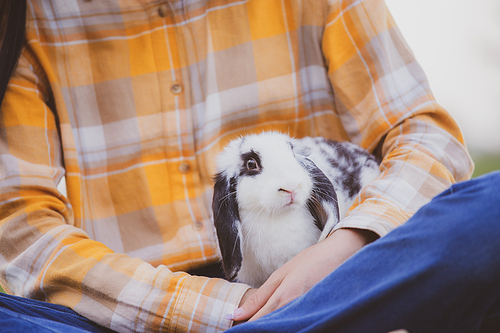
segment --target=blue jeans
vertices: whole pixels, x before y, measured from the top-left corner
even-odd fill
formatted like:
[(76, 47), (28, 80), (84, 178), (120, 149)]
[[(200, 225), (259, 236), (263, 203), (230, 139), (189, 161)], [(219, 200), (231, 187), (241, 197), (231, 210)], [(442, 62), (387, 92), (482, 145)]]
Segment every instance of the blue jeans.
[[(456, 185), (436, 197), (405, 224), (363, 249), (301, 297), (282, 308), (258, 320), (236, 326), (229, 332), (351, 332), (386, 333), (392, 330), (404, 328), (411, 333), (426, 332), (500, 332), (500, 171)], [(4, 295), (0, 297), (0, 329), (11, 327), (13, 331), (28, 332), (79, 332), (83, 330), (101, 332), (105, 330), (66, 308), (41, 302)]]
[(0, 332), (10, 332), (71, 333), (76, 333), (93, 332), (100, 333), (115, 332), (99, 325), (81, 316), (69, 308), (59, 305), (49, 303), (0, 293)]

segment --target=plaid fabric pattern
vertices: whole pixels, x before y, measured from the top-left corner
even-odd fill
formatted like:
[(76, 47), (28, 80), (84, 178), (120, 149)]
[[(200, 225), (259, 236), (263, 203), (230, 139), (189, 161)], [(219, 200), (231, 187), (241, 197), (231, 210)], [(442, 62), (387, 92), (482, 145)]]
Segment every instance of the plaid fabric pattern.
[[(236, 307), (247, 286), (221, 280), (190, 276), (182, 272), (218, 260), (210, 209), (214, 157), (229, 140), (241, 134), (273, 129), (295, 136), (322, 136), (337, 140), (348, 140), (373, 151), (383, 139), (382, 177), (364, 189), (340, 226), (368, 229), (383, 235), (406, 220), (420, 207), (453, 182), (471, 177), (472, 165), (459, 129), (450, 115), (435, 102), (424, 75), (381, 0), (227, 0), (197, 1), (99, 0), (28, 0), (28, 22), (27, 43), (0, 110), (0, 283), (10, 293), (66, 305), (90, 319), (118, 331), (223, 331), (231, 325), (223, 316)], [(63, 197), (55, 188), (62, 176), (66, 176), (68, 198)]]

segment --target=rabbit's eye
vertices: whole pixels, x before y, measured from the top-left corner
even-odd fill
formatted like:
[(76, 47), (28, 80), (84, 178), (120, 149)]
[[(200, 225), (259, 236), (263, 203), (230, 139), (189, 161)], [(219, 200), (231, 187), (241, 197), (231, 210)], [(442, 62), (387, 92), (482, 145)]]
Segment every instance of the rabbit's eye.
[(252, 159), (247, 160), (246, 165), (247, 169), (250, 170), (258, 170), (259, 168), (257, 163), (255, 159), (251, 158)]

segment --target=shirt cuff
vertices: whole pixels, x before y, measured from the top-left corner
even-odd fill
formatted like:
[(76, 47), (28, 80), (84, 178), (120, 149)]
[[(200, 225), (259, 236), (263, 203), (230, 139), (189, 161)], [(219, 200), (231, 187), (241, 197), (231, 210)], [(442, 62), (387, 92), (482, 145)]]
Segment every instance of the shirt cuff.
[(398, 226), (406, 222), (411, 216), (405, 212), (400, 210), (395, 207), (393, 209), (383, 204), (374, 204), (364, 203), (351, 210), (349, 210), (345, 217), (334, 227), (330, 234), (341, 228), (354, 228), (358, 229), (369, 230), (375, 233), (381, 238)]
[(228, 329), (232, 326), (232, 321), (225, 318), (227, 314), (235, 310), (238, 306), (244, 294), (250, 287), (247, 285), (239, 283), (232, 283), (221, 279), (209, 278), (194, 276), (188, 276), (183, 284), (175, 303), (171, 321), (172, 322), (164, 324), (166, 331), (182, 332), (187, 331), (204, 332), (208, 331), (213, 332), (222, 332)]

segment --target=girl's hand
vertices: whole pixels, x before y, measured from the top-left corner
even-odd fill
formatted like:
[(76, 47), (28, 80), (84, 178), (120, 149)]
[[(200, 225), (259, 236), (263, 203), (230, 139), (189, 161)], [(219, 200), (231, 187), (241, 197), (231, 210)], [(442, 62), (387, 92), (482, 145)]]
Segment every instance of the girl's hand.
[(235, 322), (239, 322), (247, 320), (255, 320), (280, 308), (305, 293), (365, 245), (379, 237), (371, 231), (356, 229), (339, 229), (326, 239), (304, 250), (272, 274), (268, 280), (257, 290), (252, 289), (247, 292), (241, 303), (239, 308), (234, 311), (232, 317)]

